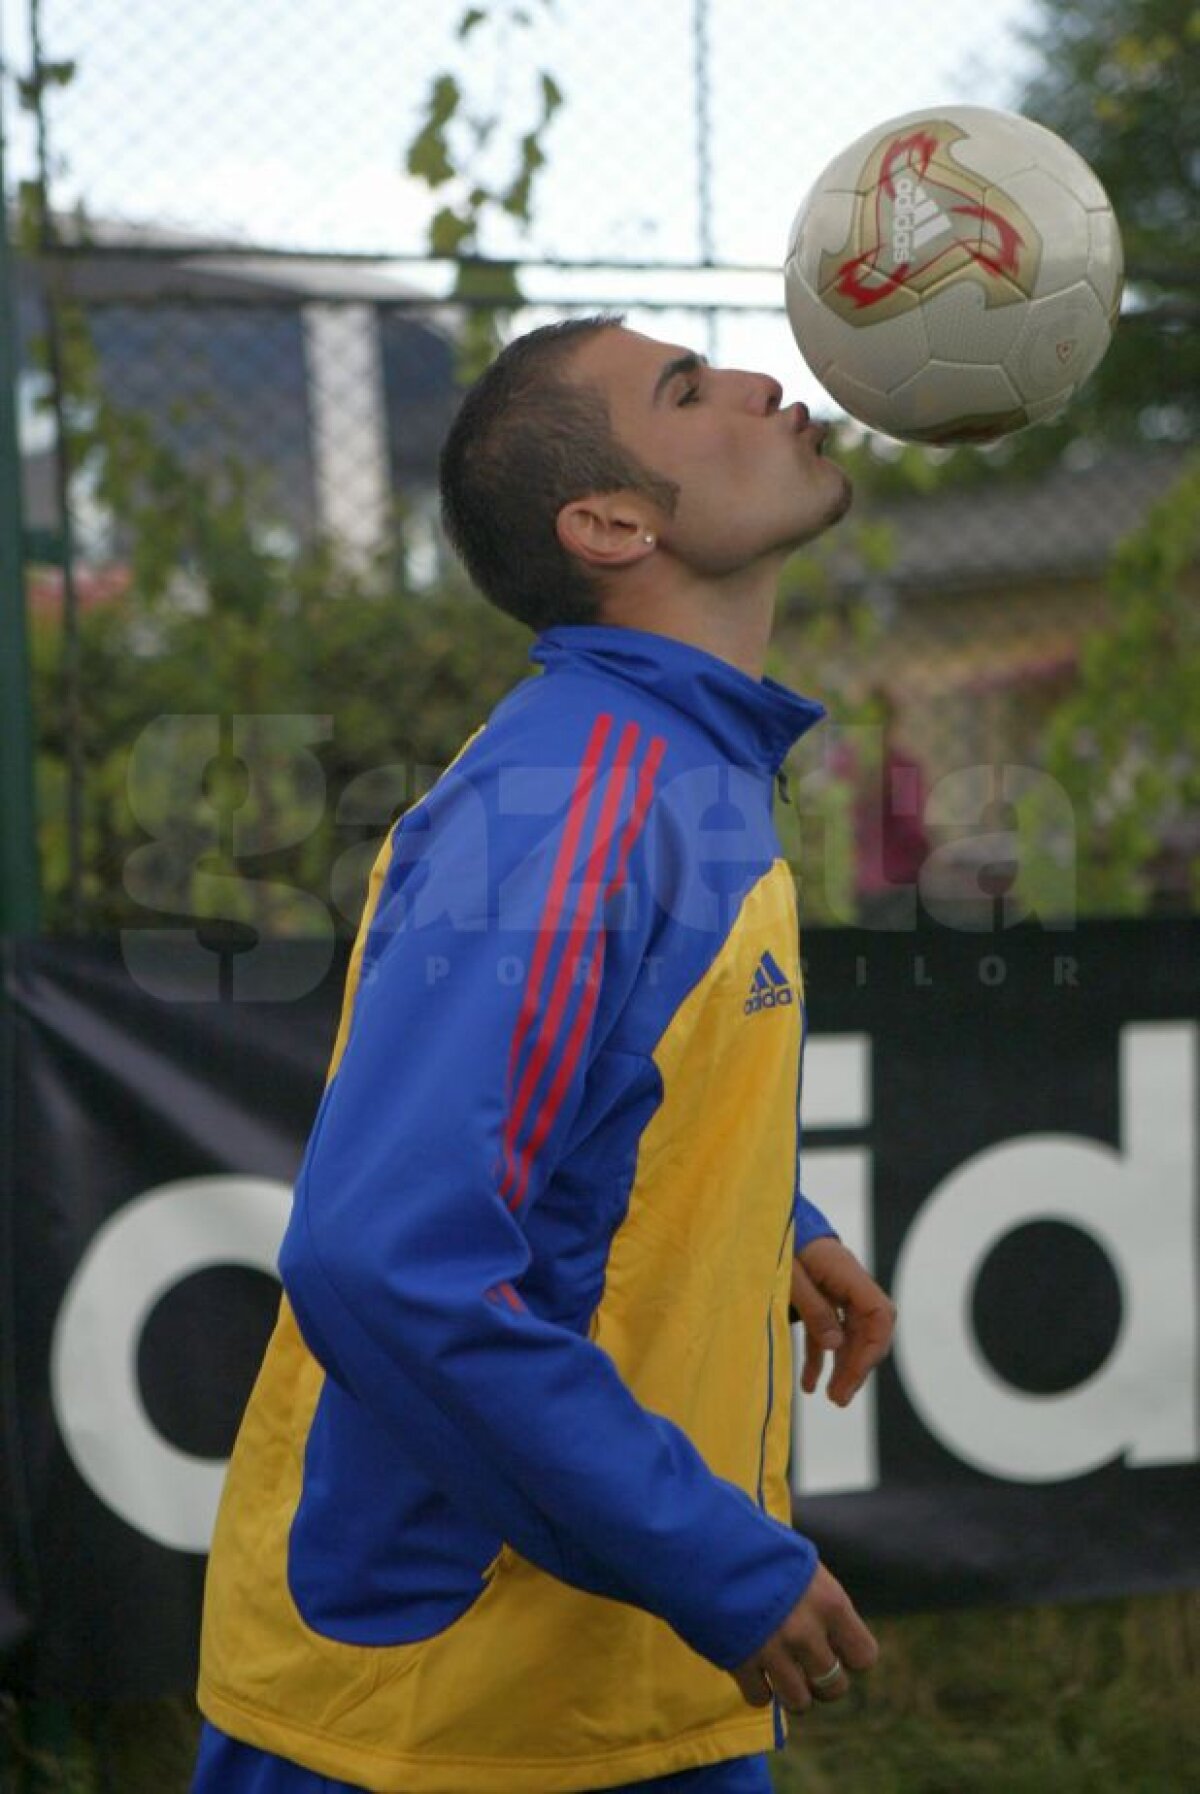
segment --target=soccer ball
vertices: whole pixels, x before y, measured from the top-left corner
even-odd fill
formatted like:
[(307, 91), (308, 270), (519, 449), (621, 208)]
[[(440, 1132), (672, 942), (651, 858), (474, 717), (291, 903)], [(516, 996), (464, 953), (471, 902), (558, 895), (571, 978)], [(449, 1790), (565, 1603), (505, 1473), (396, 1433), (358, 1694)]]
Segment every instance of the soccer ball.
[(1111, 340), (1122, 292), (1123, 260), (1119, 228), (1106, 193), (1086, 162), (1053, 132), (1018, 115), (972, 106), (949, 105), (906, 114), (868, 131), (829, 163), (801, 205), (791, 230), (785, 267), (786, 303), (792, 330), (808, 366), (837, 402), (858, 421), (897, 438), (925, 443), (985, 442), (1057, 415), (1100, 362)]

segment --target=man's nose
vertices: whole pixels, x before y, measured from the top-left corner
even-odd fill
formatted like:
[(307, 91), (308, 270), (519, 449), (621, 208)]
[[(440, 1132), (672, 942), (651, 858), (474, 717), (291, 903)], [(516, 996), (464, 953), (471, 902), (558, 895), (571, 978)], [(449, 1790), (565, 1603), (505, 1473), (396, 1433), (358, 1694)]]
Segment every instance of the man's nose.
[(779, 410), (782, 400), (782, 386), (776, 379), (767, 375), (756, 376), (764, 396), (763, 410), (765, 414), (771, 414)]
[(730, 370), (731, 389), (740, 403), (756, 414), (767, 416), (778, 410), (782, 401), (782, 388), (779, 382), (769, 375), (743, 370)]

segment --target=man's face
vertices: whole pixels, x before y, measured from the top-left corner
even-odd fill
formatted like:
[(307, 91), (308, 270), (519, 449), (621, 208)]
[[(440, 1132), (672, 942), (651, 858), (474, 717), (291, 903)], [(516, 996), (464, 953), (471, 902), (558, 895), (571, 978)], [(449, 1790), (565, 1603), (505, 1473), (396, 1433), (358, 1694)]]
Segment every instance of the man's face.
[(675, 483), (680, 490), (675, 514), (657, 525), (662, 545), (701, 576), (719, 577), (802, 544), (839, 519), (850, 505), (851, 485), (844, 471), (821, 456), (825, 427), (811, 424), (803, 404), (780, 409), (781, 388), (769, 375), (714, 368), (692, 351), (613, 326), (584, 341), (571, 363), (571, 376), (598, 387), (607, 402), (614, 434), (646, 467)]

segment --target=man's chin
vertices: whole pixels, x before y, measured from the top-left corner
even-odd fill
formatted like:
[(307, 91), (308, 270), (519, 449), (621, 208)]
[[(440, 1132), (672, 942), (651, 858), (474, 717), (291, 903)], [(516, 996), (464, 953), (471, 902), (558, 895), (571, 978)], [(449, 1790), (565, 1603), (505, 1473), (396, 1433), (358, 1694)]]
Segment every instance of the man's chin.
[(854, 494), (853, 484), (848, 474), (841, 468), (829, 463), (830, 470), (838, 476), (837, 485), (831, 485), (831, 490), (822, 512), (800, 535), (793, 539), (788, 548), (789, 553), (805, 546), (842, 520), (852, 505)]
[(829, 525), (837, 524), (847, 513), (853, 504), (854, 493), (853, 482), (845, 470), (833, 463), (828, 463), (840, 476), (840, 490), (830, 509), (828, 520)]

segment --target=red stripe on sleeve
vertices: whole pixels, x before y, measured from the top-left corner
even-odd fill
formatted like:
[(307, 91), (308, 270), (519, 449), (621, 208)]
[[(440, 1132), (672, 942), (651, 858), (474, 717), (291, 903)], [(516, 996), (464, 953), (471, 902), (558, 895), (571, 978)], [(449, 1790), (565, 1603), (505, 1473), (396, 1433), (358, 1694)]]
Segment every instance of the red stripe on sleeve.
[(654, 781), (667, 748), (666, 738), (656, 736), (652, 739), (640, 771), (634, 807), (626, 827), (619, 851), (618, 864), (612, 880), (606, 890), (606, 896), (611, 896), (622, 885), (632, 847), (643, 826), (653, 794)]
[[(528, 1177), (527, 1149), (516, 1159), (516, 1141), (540, 1076), (550, 1056), (574, 983), (575, 947), (585, 942), (600, 895), (603, 865), (610, 848), (631, 759), (640, 729), (631, 721), (623, 729), (613, 767), (608, 776), (599, 814), (578, 890), (575, 912), (569, 923), (548, 1005), (513, 1101), (505, 1134), (505, 1173), (500, 1190), (511, 1208), (521, 1197), (513, 1194), (514, 1186), (523, 1191)], [(548, 902), (540, 924), (539, 952), (544, 941), (547, 954), (554, 939), (562, 932)]]
[[(565, 945), (550, 1006), (522, 1084), (522, 1099), (510, 1119), (510, 1137), (514, 1143), (529, 1099), (561, 1033), (562, 1019), (574, 981), (575, 946), (585, 941), (600, 897), (599, 881), (613, 820), (638, 732), (637, 725), (629, 724), (624, 732), (598, 832), (586, 872), (580, 906)], [(582, 996), (551, 1083), (521, 1151), (517, 1176), (508, 1176), (501, 1187), (510, 1208), (515, 1209), (524, 1198), (534, 1158), (548, 1136), (562, 1104), (592, 1020), (598, 999), (604, 938), (602, 931), (592, 946)], [(622, 884), (634, 841), (641, 830), (653, 791), (654, 779), (667, 745), (662, 737), (654, 737), (639, 772), (634, 802), (618, 847), (617, 867), (603, 894), (610, 895)]]
[[(554, 928), (546, 923), (560, 911), (594, 787), (598, 779), (600, 759), (613, 725), (611, 713), (602, 713), (597, 716), (585, 748), (578, 776), (569, 801), (568, 812), (543, 911), (531, 967), (510, 1049), (508, 1073), (510, 1084), (515, 1076), (518, 1059), (537, 1010), (545, 969), (554, 940)], [(506, 1159), (511, 1159), (511, 1146), (506, 1132), (504, 1147)]]
[(485, 1299), (495, 1306), (502, 1302), (515, 1312), (525, 1312), (525, 1307), (513, 1286), (507, 1281), (491, 1287), (484, 1292)]

